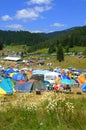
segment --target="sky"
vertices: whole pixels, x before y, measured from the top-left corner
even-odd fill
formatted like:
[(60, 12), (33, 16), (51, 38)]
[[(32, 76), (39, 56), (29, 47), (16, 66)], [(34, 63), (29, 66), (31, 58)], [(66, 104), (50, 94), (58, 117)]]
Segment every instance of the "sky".
[(19, 31), (21, 30), (33, 32), (43, 32), (47, 33), (57, 31), (65, 30), (73, 27), (80, 26), (86, 26), (86, 0), (0, 0), (0, 30), (6, 30)]

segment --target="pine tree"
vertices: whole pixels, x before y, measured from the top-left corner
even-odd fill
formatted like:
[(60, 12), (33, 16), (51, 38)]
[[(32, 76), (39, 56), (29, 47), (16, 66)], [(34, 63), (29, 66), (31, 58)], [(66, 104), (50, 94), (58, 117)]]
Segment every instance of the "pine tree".
[(59, 60), (59, 62), (64, 61), (64, 55), (63, 48), (60, 43), (57, 48), (57, 49), (56, 53), (57, 51), (56, 57), (57, 55), (57, 60)]
[(3, 45), (4, 44), (0, 43), (0, 50), (3, 50)]

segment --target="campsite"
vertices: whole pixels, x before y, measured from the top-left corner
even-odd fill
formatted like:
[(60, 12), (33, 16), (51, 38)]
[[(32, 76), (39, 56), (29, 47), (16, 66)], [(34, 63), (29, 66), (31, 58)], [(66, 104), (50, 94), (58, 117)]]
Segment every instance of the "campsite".
[(0, 3), (0, 130), (86, 130), (86, 0), (37, 0), (1, 0)]
[[(60, 63), (56, 61), (55, 60), (55, 56), (51, 56), (46, 58), (49, 60), (45, 60), (43, 65), (37, 64), (36, 64), (30, 60), (29, 59), (30, 63), (28, 66), (24, 61), (23, 65), (16, 61), (6, 60), (1, 60), (0, 75), (0, 116), (2, 120), (1, 119), (0, 125), (2, 129), (3, 130), (8, 130), (6, 129), (13, 130), (11, 129), (21, 130), (19, 129), (26, 130), (39, 130), (37, 129), (43, 130), (45, 129), (50, 130), (48, 129), (57, 130), (84, 130), (86, 127), (85, 123), (86, 117), (86, 112), (85, 108), (86, 104), (86, 72), (85, 68), (83, 69), (84, 64), (85, 60), (80, 59), (76, 57), (71, 57), (65, 57), (65, 61)], [(77, 59), (75, 58), (79, 59), (78, 60), (81, 64), (80, 66), (74, 63), (70, 63), (72, 61)], [(57, 83), (60, 86), (58, 91), (57, 92), (55, 88), (54, 90), (54, 85), (57, 81)], [(71, 92), (69, 89), (66, 89), (62, 86), (64, 86), (67, 85), (71, 88)], [(65, 62), (69, 59), (69, 62)], [(38, 56), (34, 56), (34, 58), (37, 57)]]

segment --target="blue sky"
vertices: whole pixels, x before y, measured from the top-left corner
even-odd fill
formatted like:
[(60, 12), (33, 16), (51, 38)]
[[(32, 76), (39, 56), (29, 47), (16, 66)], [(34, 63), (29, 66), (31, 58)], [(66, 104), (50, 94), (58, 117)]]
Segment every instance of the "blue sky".
[(79, 26), (85, 26), (86, 24), (86, 0), (0, 0), (0, 30), (24, 30), (32, 32), (50, 32), (64, 30), (72, 27)]

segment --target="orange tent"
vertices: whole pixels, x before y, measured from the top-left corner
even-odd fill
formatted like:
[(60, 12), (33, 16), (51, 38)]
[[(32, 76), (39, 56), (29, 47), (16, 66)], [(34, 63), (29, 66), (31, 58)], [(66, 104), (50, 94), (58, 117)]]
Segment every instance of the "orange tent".
[(77, 79), (80, 84), (84, 84), (82, 83), (86, 82), (86, 78), (85, 78), (84, 74), (81, 74)]

